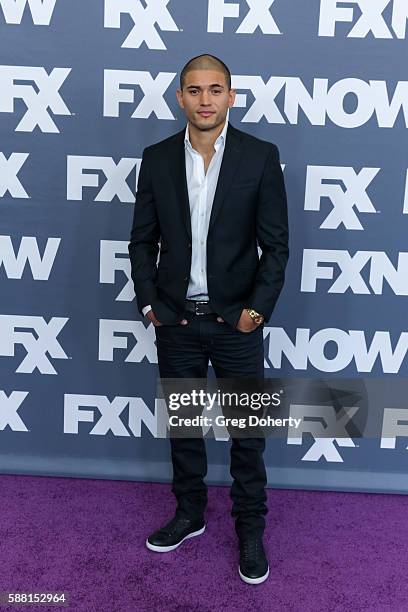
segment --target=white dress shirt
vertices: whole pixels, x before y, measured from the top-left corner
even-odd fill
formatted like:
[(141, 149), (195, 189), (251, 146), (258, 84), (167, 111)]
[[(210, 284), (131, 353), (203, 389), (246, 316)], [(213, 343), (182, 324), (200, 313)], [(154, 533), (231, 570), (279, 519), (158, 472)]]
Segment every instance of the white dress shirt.
[[(187, 298), (194, 300), (209, 300), (208, 294), (206, 268), (206, 247), (209, 222), (222, 159), (225, 148), (226, 135), (228, 124), (229, 109), (222, 132), (214, 143), (215, 151), (207, 169), (207, 173), (205, 173), (204, 159), (201, 154), (194, 149), (190, 142), (188, 124), (186, 126), (184, 142), (185, 146), (185, 160), (192, 233), (192, 254), (190, 276), (187, 292)], [(152, 308), (150, 304), (141, 309), (144, 315)]]

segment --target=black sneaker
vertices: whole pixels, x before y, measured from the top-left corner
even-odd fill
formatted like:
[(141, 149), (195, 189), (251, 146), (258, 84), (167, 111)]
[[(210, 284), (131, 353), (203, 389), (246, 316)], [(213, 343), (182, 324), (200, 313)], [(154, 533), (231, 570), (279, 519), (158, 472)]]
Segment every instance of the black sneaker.
[(156, 552), (168, 552), (175, 549), (185, 540), (199, 535), (203, 533), (205, 529), (205, 525), (204, 520), (192, 520), (187, 518), (183, 518), (175, 516), (163, 527), (156, 531), (147, 538), (146, 543), (147, 548)]
[(269, 574), (269, 567), (263, 545), (262, 538), (258, 537), (253, 537), (240, 540), (240, 554), (239, 575), (244, 582), (251, 584), (259, 584), (265, 581)]

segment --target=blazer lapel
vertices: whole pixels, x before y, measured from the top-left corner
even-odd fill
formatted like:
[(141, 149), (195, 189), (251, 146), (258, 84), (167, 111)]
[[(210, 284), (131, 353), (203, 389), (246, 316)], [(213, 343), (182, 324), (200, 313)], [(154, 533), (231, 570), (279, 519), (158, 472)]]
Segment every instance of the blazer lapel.
[[(214, 223), (216, 218), (220, 211), (221, 207), (238, 167), (242, 152), (241, 133), (228, 123), (224, 152), (219, 174), (210, 217), (209, 226), (209, 231)], [(171, 174), (175, 185), (177, 200), (178, 204), (181, 208), (182, 217), (188, 234), (191, 240), (192, 233), (191, 230), (191, 219), (186, 172), (184, 136), (186, 128), (175, 134), (172, 144), (169, 151), (169, 158)]]
[(241, 137), (240, 132), (233, 127), (229, 122), (227, 127), (225, 146), (216, 189), (209, 222), (209, 230), (211, 229), (221, 209), (224, 200), (230, 186), (233, 178), (238, 169), (239, 164), (242, 153)]
[(173, 146), (170, 149), (169, 154), (169, 158), (171, 173), (175, 186), (177, 202), (181, 209), (182, 216), (190, 241), (192, 236), (191, 227), (191, 220), (186, 173), (185, 158), (185, 147), (184, 142), (185, 128), (174, 136)]

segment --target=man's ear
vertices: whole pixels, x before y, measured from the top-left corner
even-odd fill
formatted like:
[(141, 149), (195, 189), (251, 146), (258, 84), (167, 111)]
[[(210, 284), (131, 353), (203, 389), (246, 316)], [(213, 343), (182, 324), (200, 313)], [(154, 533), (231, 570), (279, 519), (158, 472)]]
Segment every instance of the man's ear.
[(178, 102), (179, 106), (182, 108), (184, 108), (183, 98), (183, 94), (181, 89), (177, 89), (176, 91), (176, 95)]
[(236, 89), (232, 89), (231, 87), (229, 94), (230, 92), (230, 108), (234, 105), (236, 97)]

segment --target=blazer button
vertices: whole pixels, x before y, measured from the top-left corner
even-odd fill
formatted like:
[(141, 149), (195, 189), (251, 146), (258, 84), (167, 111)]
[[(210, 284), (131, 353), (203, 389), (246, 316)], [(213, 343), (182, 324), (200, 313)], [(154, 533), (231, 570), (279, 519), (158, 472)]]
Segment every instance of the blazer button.
[(190, 248), (192, 247), (192, 243), (190, 241), (188, 244), (189, 249)]
[(188, 280), (188, 279), (187, 275), (185, 278), (184, 276), (184, 281)]

